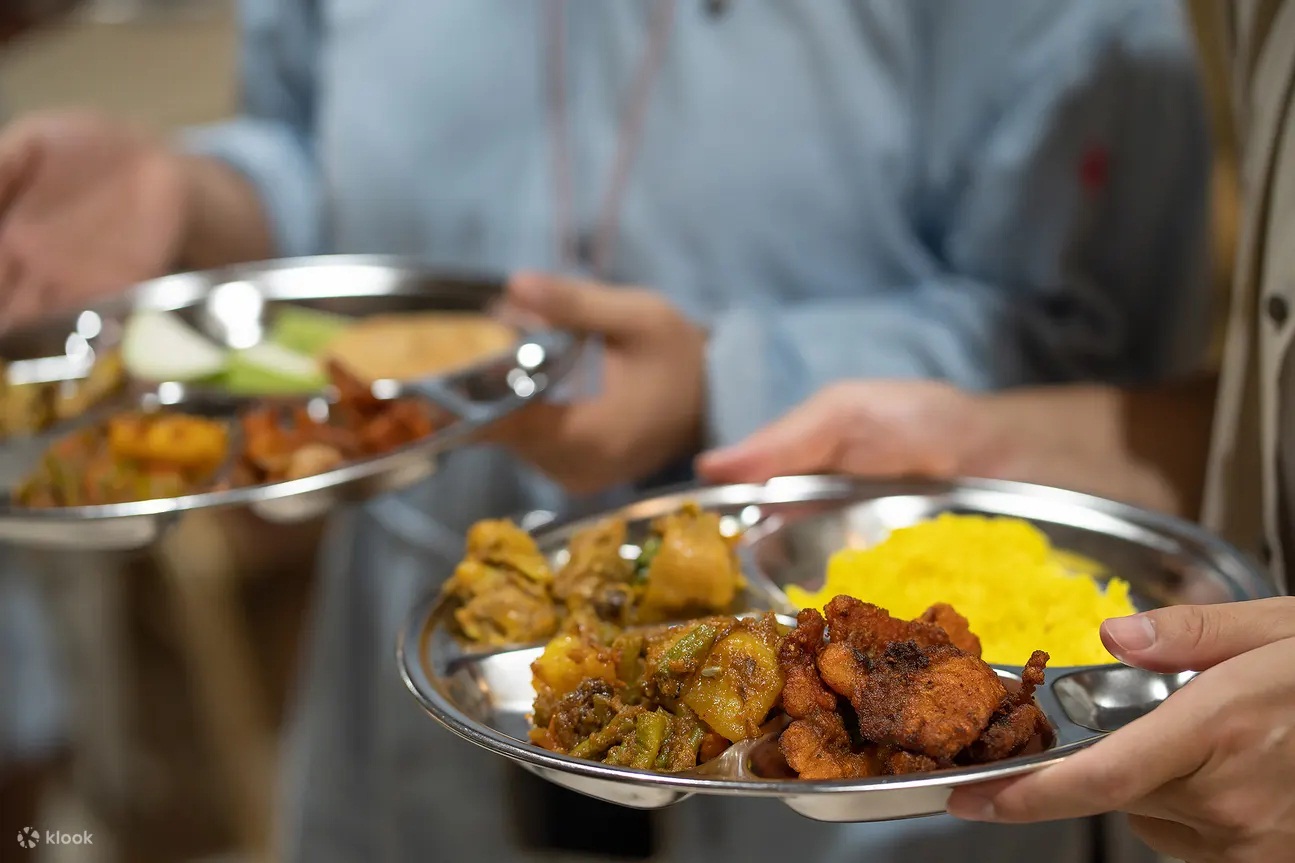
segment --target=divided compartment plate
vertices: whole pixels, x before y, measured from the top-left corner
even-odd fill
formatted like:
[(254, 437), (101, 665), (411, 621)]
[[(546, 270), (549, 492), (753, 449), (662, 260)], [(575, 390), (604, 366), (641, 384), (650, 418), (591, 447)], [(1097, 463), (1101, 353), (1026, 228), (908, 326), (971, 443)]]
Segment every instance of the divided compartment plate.
[[(780, 587), (785, 584), (821, 585), (828, 555), (850, 543), (875, 543), (891, 530), (950, 512), (1025, 517), (1049, 535), (1057, 548), (1083, 555), (1130, 582), (1136, 603), (1143, 609), (1178, 602), (1223, 602), (1270, 596), (1272, 590), (1257, 568), (1237, 551), (1188, 522), (1090, 496), (1021, 483), (967, 480), (952, 483), (880, 482), (817, 476), (777, 478), (767, 483), (678, 490), (646, 498), (616, 511), (547, 525), (535, 531), (538, 544), (557, 565), (572, 534), (603, 517), (624, 517), (629, 529), (624, 555), (633, 557), (652, 520), (691, 500), (722, 515), (725, 528), (744, 533), (737, 547), (749, 588), (742, 599), (748, 611), (775, 610), (783, 618), (793, 610)], [(836, 822), (882, 821), (939, 814), (954, 786), (1027, 773), (1052, 764), (1144, 714), (1190, 680), (1191, 675), (1160, 675), (1116, 664), (1075, 668), (1050, 667), (1035, 700), (1054, 726), (1051, 746), (1038, 739), (1024, 754), (991, 764), (920, 774), (852, 780), (816, 781), (760, 776), (750, 768), (751, 742), (737, 744), (718, 760), (683, 773), (665, 774), (612, 766), (553, 753), (526, 742), (533, 691), (529, 666), (543, 646), (478, 651), (460, 644), (445, 627), (446, 604), (432, 595), (415, 610), (399, 642), (398, 659), (405, 683), (430, 716), (463, 738), (516, 762), (552, 783), (610, 802), (646, 810), (668, 806), (694, 794), (776, 798), (807, 818)], [(995, 666), (1007, 686), (1019, 684), (1019, 667)]]
[[(544, 330), (519, 333), (517, 342), (508, 350), (435, 378), (385, 387), (381, 397), (412, 396), (432, 403), (445, 422), (436, 433), (380, 456), (348, 462), (335, 469), (300, 479), (121, 504), (57, 508), (32, 508), (15, 505), (10, 493), (51, 442), (71, 430), (122, 410), (162, 407), (231, 419), (252, 400), (199, 386), (128, 384), (126, 390), (74, 419), (35, 436), (0, 442), (0, 541), (40, 551), (127, 551), (154, 546), (182, 517), (202, 511), (242, 510), (269, 524), (296, 524), (319, 518), (334, 507), (406, 488), (434, 473), (440, 455), (472, 441), (485, 428), (559, 384), (579, 360), (581, 341), (567, 332)], [(94, 317), (90, 346), (99, 350), (117, 345), (129, 314), (141, 309), (173, 311), (217, 342), (244, 348), (261, 339), (278, 307), (296, 305), (357, 317), (400, 312), (487, 312), (502, 295), (503, 279), (450, 274), (397, 258), (340, 256), (277, 261), (167, 277), (139, 285), (117, 302), (56, 318), (0, 337), (0, 358), (19, 360), (56, 355), (90, 315)], [(290, 397), (269, 397), (269, 401), (295, 401)]]

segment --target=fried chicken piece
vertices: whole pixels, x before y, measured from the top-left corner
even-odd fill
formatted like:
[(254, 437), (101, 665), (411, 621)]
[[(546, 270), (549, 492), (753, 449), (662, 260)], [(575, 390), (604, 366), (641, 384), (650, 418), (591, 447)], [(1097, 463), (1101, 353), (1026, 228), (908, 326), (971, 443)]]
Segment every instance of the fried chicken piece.
[(1042, 711), (1033, 702), (1015, 706), (1010, 712), (997, 715), (977, 740), (968, 747), (958, 760), (963, 763), (978, 764), (987, 763), (1010, 757), (1020, 752), (1039, 733), (1051, 734), (1051, 726)]
[(858, 716), (860, 733), (865, 740), (930, 756), (936, 760), (951, 759), (978, 738), (1006, 697), (1006, 690), (993, 669), (979, 659), (945, 643), (924, 647), (912, 641), (890, 644), (861, 679), (861, 685), (849, 696)]
[(1036, 649), (1022, 672), (1022, 684), (1018, 691), (1011, 695), (1013, 706), (1023, 705), (1032, 701), (1035, 689), (1044, 683), (1046, 665), (1050, 658), (1049, 653)]
[(953, 645), (974, 656), (979, 657), (983, 654), (980, 640), (970, 629), (968, 620), (947, 603), (936, 603), (926, 610), (918, 620), (925, 623), (935, 624), (945, 631)]
[(837, 642), (831, 642), (823, 648), (818, 657), (817, 668), (822, 681), (835, 692), (847, 698), (852, 698), (862, 687), (866, 679), (870, 661), (867, 656), (852, 648)]
[(1052, 729), (1047, 717), (1033, 702), (1034, 690), (1044, 682), (1045, 669), (1049, 656), (1045, 651), (1034, 651), (1022, 674), (1022, 685), (1015, 691), (1007, 694), (992, 718), (990, 724), (981, 735), (957, 760), (966, 763), (986, 763), (1010, 757), (1018, 753), (1039, 733), (1050, 737)]
[(860, 752), (853, 752), (850, 738), (840, 714), (833, 711), (817, 712), (809, 718), (797, 719), (782, 732), (779, 745), (788, 765), (803, 779), (835, 779), (858, 778), (880, 775), (882, 771), (874, 750), (870, 749)]
[(931, 772), (953, 766), (950, 762), (937, 760), (929, 756), (910, 752), (903, 750), (891, 750), (883, 756), (882, 761), (884, 772), (889, 775), (900, 775)]
[(887, 610), (845, 595), (839, 595), (831, 600), (825, 608), (828, 631), (833, 642), (842, 643), (869, 656), (881, 655), (891, 643), (911, 641), (920, 647), (951, 644), (950, 636), (940, 625), (922, 620), (907, 621), (891, 616)]
[(806, 718), (817, 712), (830, 712), (836, 709), (836, 697), (825, 688), (815, 665), (816, 657), (823, 646), (826, 621), (816, 609), (808, 608), (800, 611), (797, 617), (797, 627), (785, 636), (778, 648), (778, 659), (785, 679), (782, 695), (782, 701), (785, 712), (794, 719)]

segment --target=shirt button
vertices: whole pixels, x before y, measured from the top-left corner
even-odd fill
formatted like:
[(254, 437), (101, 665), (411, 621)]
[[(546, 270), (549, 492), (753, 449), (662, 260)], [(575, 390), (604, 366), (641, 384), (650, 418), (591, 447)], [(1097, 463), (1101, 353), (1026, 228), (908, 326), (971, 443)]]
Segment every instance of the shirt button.
[(1266, 303), (1266, 311), (1271, 321), (1280, 327), (1287, 320), (1289, 313), (1289, 305), (1286, 299), (1279, 295), (1273, 294), (1268, 297)]

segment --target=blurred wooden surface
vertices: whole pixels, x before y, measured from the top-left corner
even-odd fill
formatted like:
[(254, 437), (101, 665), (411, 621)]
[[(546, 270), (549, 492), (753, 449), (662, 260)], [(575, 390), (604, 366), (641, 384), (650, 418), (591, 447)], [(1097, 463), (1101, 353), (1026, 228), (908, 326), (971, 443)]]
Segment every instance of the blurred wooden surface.
[(129, 23), (112, 24), (76, 19), (24, 39), (0, 56), (0, 101), (11, 114), (52, 106), (87, 106), (129, 116), (165, 131), (223, 118), (233, 113), (236, 102), (236, 30), (232, 0), (205, 0), (209, 5), (192, 14), (145, 15)]

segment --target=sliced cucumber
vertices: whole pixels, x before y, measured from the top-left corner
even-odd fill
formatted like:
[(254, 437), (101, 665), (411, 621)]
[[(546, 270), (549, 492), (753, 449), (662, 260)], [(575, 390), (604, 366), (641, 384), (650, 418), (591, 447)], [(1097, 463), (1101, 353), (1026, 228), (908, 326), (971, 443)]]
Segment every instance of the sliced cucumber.
[(319, 365), (312, 357), (293, 351), (273, 342), (265, 342), (247, 349), (235, 352), (231, 357), (222, 381), (230, 392), (241, 395), (270, 395), (312, 393), (323, 389), (328, 381)]
[(277, 313), (269, 335), (269, 341), (288, 349), (309, 356), (318, 356), (338, 334), (354, 323), (353, 319), (334, 314), (296, 306), (287, 306)]

